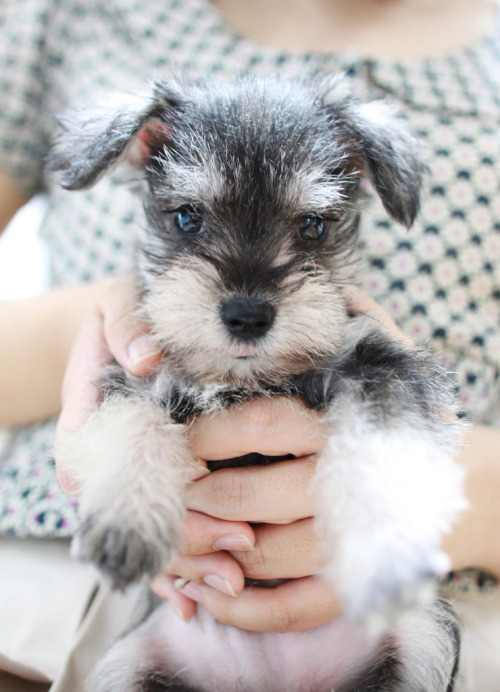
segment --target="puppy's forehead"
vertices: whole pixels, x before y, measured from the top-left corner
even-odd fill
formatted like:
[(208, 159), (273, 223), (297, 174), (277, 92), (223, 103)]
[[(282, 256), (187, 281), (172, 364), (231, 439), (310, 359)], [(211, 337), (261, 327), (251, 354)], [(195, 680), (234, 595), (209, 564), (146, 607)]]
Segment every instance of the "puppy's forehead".
[(170, 194), (178, 194), (195, 202), (206, 203), (211, 201), (240, 198), (243, 205), (258, 199), (304, 210), (322, 210), (342, 201), (345, 181), (340, 173), (347, 171), (352, 174), (359, 151), (340, 116), (305, 89), (279, 85), (273, 86), (254, 83), (238, 88), (205, 91), (184, 102), (174, 121), (171, 140), (159, 157), (162, 175)]

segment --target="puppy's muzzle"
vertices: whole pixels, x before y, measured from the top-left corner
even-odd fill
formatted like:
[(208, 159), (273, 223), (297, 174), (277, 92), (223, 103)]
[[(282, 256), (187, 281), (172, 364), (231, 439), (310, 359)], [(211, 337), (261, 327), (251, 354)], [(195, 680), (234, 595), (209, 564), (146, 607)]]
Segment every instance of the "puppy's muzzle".
[(234, 298), (222, 305), (221, 312), (221, 318), (230, 335), (242, 339), (252, 339), (264, 336), (270, 330), (275, 318), (275, 310), (272, 304), (266, 301), (252, 299), (238, 298)]

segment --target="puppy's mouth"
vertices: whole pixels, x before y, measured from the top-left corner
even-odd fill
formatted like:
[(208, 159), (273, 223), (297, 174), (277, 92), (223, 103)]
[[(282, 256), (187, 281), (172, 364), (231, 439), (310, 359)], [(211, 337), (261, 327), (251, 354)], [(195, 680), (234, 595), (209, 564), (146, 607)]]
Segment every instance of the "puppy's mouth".
[(248, 343), (235, 343), (228, 348), (228, 353), (231, 357), (239, 359), (243, 359), (252, 358), (256, 353), (257, 348), (253, 345)]

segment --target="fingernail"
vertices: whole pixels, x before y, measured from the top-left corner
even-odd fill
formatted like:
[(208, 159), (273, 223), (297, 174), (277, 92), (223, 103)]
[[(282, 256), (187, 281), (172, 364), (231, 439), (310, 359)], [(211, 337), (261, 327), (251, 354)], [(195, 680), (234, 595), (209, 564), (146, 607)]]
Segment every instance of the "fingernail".
[(236, 597), (236, 594), (231, 584), (227, 579), (215, 574), (208, 574), (203, 577), (204, 583), (213, 588), (229, 596)]
[(205, 476), (210, 474), (209, 470), (201, 461), (187, 468), (187, 474), (189, 481), (195, 481)]
[(213, 544), (214, 550), (243, 551), (253, 551), (255, 548), (245, 534), (229, 534), (219, 537)]
[(185, 623), (189, 623), (191, 619), (189, 616), (189, 618), (185, 617), (183, 613), (180, 608), (177, 607), (172, 605), (173, 608), (176, 613), (180, 619), (184, 621)]
[(194, 582), (182, 578), (178, 578), (174, 583), (175, 588), (189, 598), (197, 602), (202, 602), (202, 589), (199, 585)]
[(151, 338), (147, 335), (142, 335), (131, 342), (128, 347), (127, 352), (128, 358), (131, 365), (136, 365), (144, 361), (160, 354), (161, 352), (157, 345), (152, 342)]

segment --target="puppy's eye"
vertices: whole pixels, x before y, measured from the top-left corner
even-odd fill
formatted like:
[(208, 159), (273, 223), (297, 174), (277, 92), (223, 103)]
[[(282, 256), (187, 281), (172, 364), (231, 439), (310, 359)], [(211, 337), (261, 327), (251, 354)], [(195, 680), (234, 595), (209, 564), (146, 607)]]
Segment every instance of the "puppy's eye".
[(178, 230), (184, 235), (193, 236), (199, 235), (205, 231), (205, 228), (202, 215), (194, 209), (190, 207), (182, 207), (175, 211), (174, 222)]
[(322, 240), (326, 234), (327, 228), (324, 220), (320, 217), (309, 216), (311, 217), (304, 217), (301, 221), (299, 229), (300, 238), (308, 242), (316, 242)]

